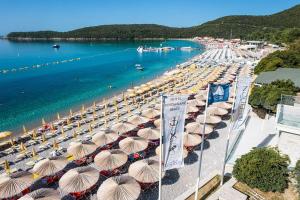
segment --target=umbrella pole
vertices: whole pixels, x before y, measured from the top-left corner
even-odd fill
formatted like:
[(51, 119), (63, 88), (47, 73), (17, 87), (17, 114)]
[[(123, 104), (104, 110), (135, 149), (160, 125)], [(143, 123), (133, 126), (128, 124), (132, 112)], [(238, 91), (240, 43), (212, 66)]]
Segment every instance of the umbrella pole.
[(207, 109), (208, 105), (208, 99), (210, 91), (210, 84), (208, 84), (208, 89), (206, 101), (205, 110), (204, 115), (203, 128), (201, 136), (202, 137), (201, 148), (200, 153), (199, 160), (198, 175), (195, 188), (195, 193), (194, 197), (196, 197), (193, 199), (198, 200), (198, 192), (200, 180), (201, 175), (202, 161), (203, 153), (205, 138), (204, 136), (206, 124)]
[(160, 128), (160, 147), (159, 164), (159, 196), (158, 200), (161, 200), (162, 198), (162, 168), (163, 152), (163, 126), (164, 128), (163, 123), (163, 110), (164, 100), (164, 96), (165, 95), (161, 94), (161, 110), (160, 121), (161, 119)]
[(236, 78), (234, 89), (234, 99), (231, 110), (230, 123), (230, 124), (227, 135), (227, 139), (226, 144), (224, 157), (223, 161), (222, 170), (221, 181), (220, 185), (223, 185), (224, 181), (224, 177), (226, 164), (228, 153), (229, 144), (230, 140), (230, 135), (232, 134), (230, 134), (232, 130), (233, 122), (233, 116), (235, 104), (236, 97), (237, 83), (238, 78)]

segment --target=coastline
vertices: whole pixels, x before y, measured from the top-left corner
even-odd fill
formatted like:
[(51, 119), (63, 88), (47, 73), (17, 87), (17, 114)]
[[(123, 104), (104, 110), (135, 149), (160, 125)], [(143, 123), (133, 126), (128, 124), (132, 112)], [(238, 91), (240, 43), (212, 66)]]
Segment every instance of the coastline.
[(192, 38), (37, 38), (19, 37), (7, 37), (3, 36), (5, 37), (0, 37), (0, 39), (4, 40), (15, 41), (144, 41), (142, 40), (148, 41), (149, 39), (149, 41), (153, 40), (154, 41), (173, 40), (188, 40), (192, 41), (194, 39)]
[[(153, 77), (149, 77), (145, 79), (140, 80), (140, 81), (131, 87), (124, 88), (120, 89), (114, 89), (109, 93), (101, 95), (98, 97), (90, 99), (87, 103), (82, 104), (75, 106), (69, 107), (64, 110), (59, 112), (61, 117), (62, 118), (63, 118), (67, 117), (69, 112), (67, 112), (71, 109), (75, 115), (79, 113), (80, 113), (81, 106), (84, 105), (87, 109), (92, 108), (92, 107), (95, 101), (97, 105), (102, 103), (104, 99), (108, 102), (112, 102), (114, 98), (122, 96), (122, 93), (125, 93), (127, 89), (135, 87), (150, 81), (155, 82), (159, 80), (163, 77), (165, 73), (173, 71), (177, 69), (177, 66), (172, 66), (166, 70), (162, 72), (158, 75), (154, 75)], [(37, 130), (41, 128), (41, 123), (40, 121), (36, 121), (31, 123), (25, 124), (26, 128), (28, 131), (26, 132), (32, 132), (33, 130)], [(196, 41), (188, 39), (185, 39), (196, 43), (202, 45), (203, 51), (186, 60), (179, 64), (177, 65), (182, 65), (191, 61), (191, 60), (205, 52), (205, 45), (201, 44)], [(56, 113), (53, 113), (45, 117), (45, 120), (50, 124), (55, 122), (57, 121), (56, 117)], [(21, 131), (13, 133), (13, 136), (17, 138), (15, 140), (24, 139), (24, 135), (21, 130), (22, 129), (22, 125), (20, 124), (18, 129)], [(0, 150), (2, 145), (2, 140), (0, 144)]]

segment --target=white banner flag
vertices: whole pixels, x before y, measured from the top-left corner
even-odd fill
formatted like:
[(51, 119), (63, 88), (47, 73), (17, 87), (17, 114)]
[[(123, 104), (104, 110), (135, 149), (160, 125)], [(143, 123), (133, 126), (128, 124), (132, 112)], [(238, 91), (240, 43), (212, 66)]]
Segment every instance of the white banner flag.
[(233, 119), (233, 123), (232, 130), (239, 130), (245, 123), (246, 118), (248, 114), (248, 108), (247, 103), (248, 95), (250, 87), (251, 81), (251, 77), (245, 76), (241, 77), (238, 77), (236, 89), (236, 96), (234, 108)]
[(183, 156), (183, 142), (184, 132), (185, 116), (186, 108), (188, 97), (187, 95), (172, 95), (170, 96), (164, 96), (162, 115), (163, 125), (163, 133), (164, 139), (163, 137), (164, 166), (164, 170), (167, 170), (181, 167), (184, 165)]

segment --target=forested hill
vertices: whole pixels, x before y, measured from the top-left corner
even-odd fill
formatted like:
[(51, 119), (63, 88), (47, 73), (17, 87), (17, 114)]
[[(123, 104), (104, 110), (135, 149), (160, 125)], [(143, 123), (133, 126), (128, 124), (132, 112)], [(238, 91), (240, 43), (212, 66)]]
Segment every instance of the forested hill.
[(39, 39), (49, 39), (58, 38), (67, 39), (71, 38), (76, 39), (132, 39), (155, 38), (189, 38), (197, 36), (207, 36), (229, 38), (229, 37), (247, 39), (263, 39), (272, 40), (275, 33), (280, 33), (283, 35), (287, 32), (291, 32), (295, 28), (300, 28), (300, 5), (299, 5), (275, 14), (262, 16), (248, 16), (244, 15), (236, 16), (228, 16), (204, 23), (202, 25), (185, 28), (180, 28), (170, 27), (152, 24), (140, 24), (118, 25), (105, 25), (82, 28), (66, 32), (45, 31), (33, 32), (12, 32), (7, 35), (8, 39), (28, 39), (32, 38)]

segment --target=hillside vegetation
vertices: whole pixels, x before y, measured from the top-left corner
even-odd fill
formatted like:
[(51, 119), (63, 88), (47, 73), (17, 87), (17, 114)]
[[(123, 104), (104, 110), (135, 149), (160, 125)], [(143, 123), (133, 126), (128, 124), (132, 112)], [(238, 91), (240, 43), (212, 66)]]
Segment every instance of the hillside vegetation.
[[(294, 34), (294, 28), (300, 28), (300, 4), (287, 10), (275, 14), (263, 16), (249, 16), (245, 15), (233, 16), (228, 16), (204, 23), (202, 25), (185, 28), (180, 28), (170, 27), (153, 24), (111, 25), (106, 25), (82, 28), (66, 32), (45, 31), (33, 32), (15, 32), (9, 33), (7, 37), (10, 39), (25, 38), (33, 38), (48, 39), (59, 38), (66, 39), (70, 38), (81, 39), (111, 39), (118, 40), (125, 39), (129, 40), (133, 39), (154, 38), (160, 38), (164, 39), (171, 38), (189, 38), (197, 36), (207, 36), (227, 38), (234, 37), (232, 38), (253, 39), (270, 39), (281, 40), (281, 38), (277, 38), (273, 35), (277, 35), (282, 32), (282, 38), (287, 34), (290, 35)], [(298, 35), (300, 31), (295, 29)], [(282, 41), (286, 42), (285, 39)]]
[(279, 68), (300, 68), (300, 40), (298, 39), (289, 46), (287, 50), (281, 51), (277, 51), (268, 55), (268, 56), (262, 59), (255, 68), (254, 70), (255, 74), (258, 74), (262, 72), (269, 71), (273, 71)]

